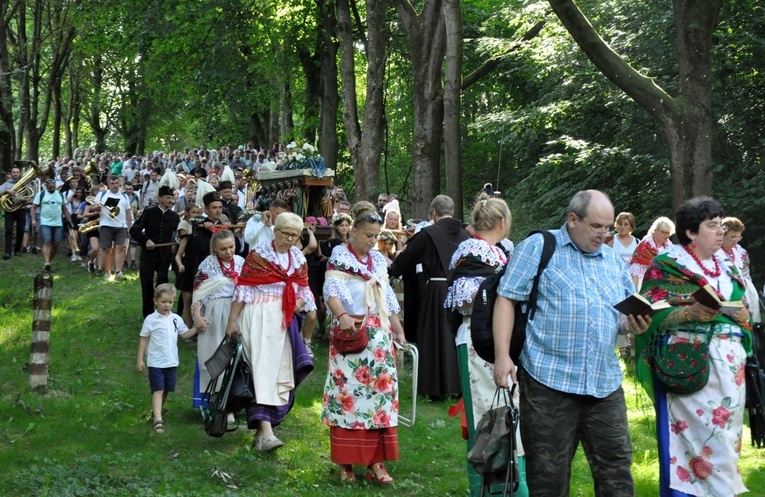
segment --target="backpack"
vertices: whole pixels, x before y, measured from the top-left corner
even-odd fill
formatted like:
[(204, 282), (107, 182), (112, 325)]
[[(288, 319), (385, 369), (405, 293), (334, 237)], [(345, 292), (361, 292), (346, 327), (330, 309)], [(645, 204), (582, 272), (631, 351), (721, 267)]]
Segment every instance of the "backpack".
[[(471, 336), (474, 348), (480, 357), (490, 363), (494, 363), (493, 313), (499, 284), (506, 271), (507, 265), (484, 279), (478, 288), (474, 301), (471, 318)], [(544, 242), (540, 261), (530, 294), (528, 302), (515, 302), (515, 317), (510, 347), (510, 356), (514, 363), (518, 364), (525, 340), (526, 332), (526, 325), (529, 319), (533, 319), (536, 309), (536, 303), (538, 295), (538, 285), (541, 274), (549, 262), (555, 250), (556, 242), (553, 234), (548, 231), (532, 231), (529, 236), (540, 233), (544, 236)]]

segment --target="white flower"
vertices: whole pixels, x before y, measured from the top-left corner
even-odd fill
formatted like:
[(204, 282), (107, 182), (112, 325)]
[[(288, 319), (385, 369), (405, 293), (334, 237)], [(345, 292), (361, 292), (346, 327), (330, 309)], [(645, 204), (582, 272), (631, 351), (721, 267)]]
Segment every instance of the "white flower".
[(297, 146), (296, 142), (292, 141), (294, 142), (289, 143), (286, 148), (289, 150), (297, 148)]
[(315, 150), (315, 148), (311, 145), (309, 143), (305, 143), (302, 148), (305, 151), (309, 153), (313, 153)]

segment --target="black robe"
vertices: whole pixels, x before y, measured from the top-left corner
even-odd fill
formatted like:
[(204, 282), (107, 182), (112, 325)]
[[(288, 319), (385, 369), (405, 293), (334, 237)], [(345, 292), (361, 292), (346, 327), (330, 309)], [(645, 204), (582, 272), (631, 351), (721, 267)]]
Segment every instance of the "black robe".
[[(407, 275), (423, 282), (422, 292), (414, 296), (405, 294), (405, 302), (413, 298), (418, 301), (419, 309), (416, 317), (405, 313), (405, 323), (410, 323), (414, 319), (417, 324), (416, 340), (420, 356), (418, 383), (418, 394), (434, 397), (440, 397), (461, 393), (460, 387), (455, 336), (450, 327), (450, 313), (444, 306), (450, 274), (448, 269), (451, 257), (460, 243), (468, 238), (460, 222), (452, 218), (443, 218), (433, 225), (425, 228), (409, 240), (405, 248), (393, 262), (390, 273), (393, 276)], [(416, 273), (417, 264), (422, 264), (422, 273)]]

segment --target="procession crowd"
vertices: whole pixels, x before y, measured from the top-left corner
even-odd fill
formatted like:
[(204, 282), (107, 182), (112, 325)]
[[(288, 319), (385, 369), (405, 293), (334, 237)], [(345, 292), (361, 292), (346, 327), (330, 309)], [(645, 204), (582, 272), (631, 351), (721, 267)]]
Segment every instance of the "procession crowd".
[[(383, 463), (398, 459), (398, 376), (395, 344), (416, 343), (419, 350), (418, 393), (435, 401), (461, 398), (468, 452), (476, 443), (476, 424), (491, 408), (497, 389), (516, 383), (521, 419), (517, 439), (520, 486), (515, 495), (568, 496), (573, 455), (581, 442), (591, 468), (597, 496), (634, 496), (631, 444), (622, 381), (621, 355), (655, 404), (661, 496), (737, 495), (747, 491), (737, 465), (741, 449), (746, 395), (743, 369), (752, 344), (751, 325), (760, 320), (759, 300), (750, 275), (748, 253), (739, 243), (746, 225), (739, 219), (725, 216), (721, 204), (709, 197), (692, 198), (681, 206), (674, 220), (658, 217), (641, 241), (632, 235), (638, 223), (632, 213), (616, 213), (607, 194), (594, 190), (580, 191), (570, 200), (562, 226), (548, 232), (554, 241), (548, 264), (540, 266), (546, 235), (534, 233), (515, 246), (508, 239), (513, 217), (506, 203), (486, 190), (479, 194), (466, 223), (454, 218), (454, 201), (442, 194), (431, 200), (427, 221), (404, 223), (397, 196), (381, 194), (377, 203), (348, 201), (340, 187), (325, 189), (331, 212), (329, 238), (318, 240), (314, 224), (296, 214), (287, 199), (273, 198), (264, 206), (247, 179), (270, 161), (279, 161), (279, 145), (268, 151), (250, 146), (213, 151), (200, 148), (148, 157), (81, 152), (41, 168), (45, 178), (37, 187), (17, 166), (10, 171), (0, 192), (15, 207), (5, 211), (5, 260), (29, 251), (42, 253), (44, 271), (51, 272), (59, 245), (67, 239), (70, 261), (109, 281), (125, 280), (123, 271), (139, 269), (144, 319), (135, 368), (149, 373), (154, 432), (165, 433), (162, 406), (175, 385), (178, 362), (177, 337), (198, 337), (192, 404), (204, 405), (206, 388), (221, 389), (221, 378), (211, 378), (204, 365), (227, 335), (239, 338), (250, 366), (255, 398), (246, 408), (247, 427), (254, 430), (253, 448), (271, 452), (284, 444), (275, 430), (290, 412), (297, 387), (314, 370), (312, 338), (328, 334), (329, 352), (320, 420), (330, 428), (331, 456), (342, 482), (355, 482), (354, 464), (366, 467), (365, 479), (384, 485), (394, 482)], [(471, 333), (471, 316), (482, 281), (501, 270), (494, 313), (494, 363), (478, 356)], [(662, 358), (679, 348), (694, 357), (700, 381), (678, 385)], [(534, 292), (536, 301), (519, 361), (508, 355), (520, 304)], [(661, 310), (623, 315), (613, 307), (636, 293)], [(719, 309), (700, 303), (696, 291), (705, 288), (719, 301), (739, 304)], [(482, 477), (467, 465), (470, 495), (481, 495)], [(17, 185), (26, 181), (33, 186), (30, 194)], [(684, 353), (670, 357), (669, 362), (683, 362)]]

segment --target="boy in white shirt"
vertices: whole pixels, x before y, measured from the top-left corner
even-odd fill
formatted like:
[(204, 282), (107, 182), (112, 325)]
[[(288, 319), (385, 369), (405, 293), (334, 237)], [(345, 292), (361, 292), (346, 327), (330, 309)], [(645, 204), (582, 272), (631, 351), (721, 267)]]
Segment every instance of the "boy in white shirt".
[(154, 293), (154, 302), (157, 310), (145, 318), (140, 335), (136, 367), (139, 372), (145, 372), (144, 356), (146, 353), (152, 399), (153, 427), (155, 433), (165, 433), (162, 417), (162, 409), (169, 393), (175, 391), (176, 371), (179, 364), (177, 341), (178, 336), (189, 339), (198, 333), (196, 327), (188, 328), (181, 317), (172, 312), (177, 290), (172, 284), (165, 283), (157, 286)]

